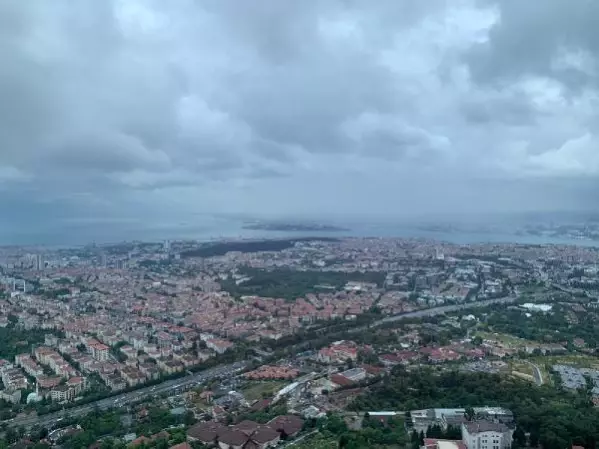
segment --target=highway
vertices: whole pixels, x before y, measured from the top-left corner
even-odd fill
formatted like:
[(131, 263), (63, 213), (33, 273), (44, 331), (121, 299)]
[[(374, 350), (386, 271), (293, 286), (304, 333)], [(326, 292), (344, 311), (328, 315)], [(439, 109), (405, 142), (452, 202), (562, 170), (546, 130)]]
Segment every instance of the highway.
[(444, 314), (446, 313), (469, 309), (486, 307), (490, 305), (501, 304), (509, 304), (514, 302), (517, 300), (517, 296), (506, 297), (493, 299), (483, 300), (461, 304), (442, 306), (394, 315), (382, 319), (374, 322), (367, 326), (363, 326), (358, 328), (352, 328), (346, 332), (352, 333), (379, 326), (391, 322), (400, 321), (411, 318), (419, 318)]
[[(440, 315), (453, 312), (477, 308), (481, 308), (497, 304), (508, 304), (513, 303), (518, 299), (517, 295), (505, 297), (471, 302), (461, 304), (433, 307), (416, 311), (402, 313), (386, 317), (368, 324), (348, 329), (326, 332), (327, 328), (322, 328), (318, 329), (318, 334), (323, 335), (332, 336), (337, 335), (341, 336), (360, 332), (392, 322), (400, 321), (412, 318), (419, 318)], [(311, 343), (318, 339), (309, 339), (287, 347), (288, 353), (294, 352), (296, 353), (308, 349), (312, 349)]]
[(96, 407), (102, 410), (123, 406), (140, 400), (145, 398), (180, 389), (190, 388), (200, 383), (212, 380), (218, 377), (237, 373), (243, 370), (247, 366), (247, 362), (243, 361), (213, 368), (194, 374), (179, 378), (166, 381), (157, 385), (141, 388), (137, 390), (103, 399), (95, 402), (40, 416), (32, 415), (12, 419), (4, 422), (10, 427), (17, 427), (22, 426), (26, 428), (36, 425), (47, 428), (51, 428), (61, 421), (66, 414), (72, 417), (82, 416), (92, 412)]

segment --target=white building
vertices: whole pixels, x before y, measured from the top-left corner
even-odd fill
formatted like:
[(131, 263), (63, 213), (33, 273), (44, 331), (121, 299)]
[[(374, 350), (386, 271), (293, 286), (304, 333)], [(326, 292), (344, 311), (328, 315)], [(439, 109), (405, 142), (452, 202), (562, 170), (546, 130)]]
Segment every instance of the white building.
[(476, 421), (463, 423), (461, 428), (462, 432), (462, 440), (468, 449), (509, 449), (512, 443), (513, 430), (504, 424), (490, 421)]
[(462, 441), (437, 439), (425, 438), (424, 441), (425, 445), (421, 446), (421, 449), (464, 449), (464, 445)]
[(548, 304), (523, 303), (521, 307), (522, 307), (530, 311), (541, 312), (546, 313), (551, 311), (552, 309), (552, 305)]
[(366, 374), (367, 374), (364, 368), (352, 368), (341, 373), (343, 376), (354, 382), (357, 382), (362, 380), (366, 378)]
[(95, 343), (91, 345), (89, 345), (89, 348), (91, 352), (93, 358), (99, 361), (107, 361), (109, 357), (109, 347), (106, 345), (102, 343)]
[(51, 391), (51, 396), (52, 400), (60, 402), (73, 400), (75, 396), (75, 390), (67, 385), (59, 385)]

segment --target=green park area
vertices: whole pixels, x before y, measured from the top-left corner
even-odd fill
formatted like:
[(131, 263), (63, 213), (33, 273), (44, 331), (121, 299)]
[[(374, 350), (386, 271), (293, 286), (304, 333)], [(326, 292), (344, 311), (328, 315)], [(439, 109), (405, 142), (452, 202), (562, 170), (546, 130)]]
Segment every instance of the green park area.
[(489, 332), (479, 331), (475, 334), (484, 340), (497, 342), (507, 348), (521, 350), (519, 349), (524, 349), (524, 346), (534, 344), (534, 342), (512, 335), (504, 333), (498, 332)]
[(385, 279), (385, 274), (381, 272), (353, 272), (321, 271), (312, 270), (302, 271), (287, 269), (264, 270), (248, 268), (244, 268), (239, 272), (249, 278), (238, 284), (232, 279), (228, 279), (222, 282), (222, 288), (235, 297), (255, 295), (274, 298), (283, 298), (292, 300), (310, 293), (316, 293), (333, 290), (341, 290), (348, 282), (353, 281), (373, 283), (382, 286)]
[(245, 387), (241, 389), (241, 391), (246, 399), (251, 402), (257, 400), (274, 396), (278, 391), (288, 384), (288, 382), (280, 381), (249, 381)]

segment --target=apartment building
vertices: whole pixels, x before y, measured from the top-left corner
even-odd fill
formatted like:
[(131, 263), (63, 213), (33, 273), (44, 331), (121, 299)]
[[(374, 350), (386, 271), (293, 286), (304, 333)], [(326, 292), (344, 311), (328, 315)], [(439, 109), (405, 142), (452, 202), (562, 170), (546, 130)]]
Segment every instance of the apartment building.
[(75, 390), (67, 385), (60, 385), (51, 390), (51, 396), (52, 400), (60, 402), (66, 401), (70, 401), (74, 399), (76, 395)]
[(508, 449), (512, 443), (513, 430), (503, 423), (488, 421), (476, 421), (472, 422), (466, 422), (462, 424), (462, 440), (468, 449)]
[(99, 342), (88, 345), (93, 358), (99, 361), (107, 361), (109, 358), (109, 347), (102, 343)]
[(210, 339), (206, 341), (206, 345), (208, 348), (213, 350), (219, 354), (223, 353), (228, 349), (232, 347), (233, 347), (233, 343), (230, 342), (225, 340), (219, 339)]
[(122, 378), (126, 381), (129, 386), (133, 386), (146, 382), (146, 376), (139, 370), (135, 368), (127, 366), (120, 371)]
[(23, 373), (17, 368), (10, 368), (12, 369), (3, 370), (1, 374), (3, 384), (6, 390), (16, 390), (20, 389), (27, 388), (28, 383), (27, 379)]
[(86, 378), (84, 377), (76, 376), (78, 377), (73, 377), (69, 379), (66, 383), (66, 385), (74, 390), (75, 395), (79, 394), (80, 393), (87, 387)]
[(43, 368), (34, 361), (29, 354), (20, 354), (15, 357), (15, 361), (17, 365), (21, 367), (25, 372), (31, 376), (36, 378), (44, 374)]

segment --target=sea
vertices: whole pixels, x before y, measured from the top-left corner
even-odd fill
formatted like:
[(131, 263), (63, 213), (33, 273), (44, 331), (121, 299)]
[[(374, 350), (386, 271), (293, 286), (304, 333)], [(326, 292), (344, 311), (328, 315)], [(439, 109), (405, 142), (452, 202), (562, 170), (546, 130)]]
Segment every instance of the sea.
[(30, 245), (56, 247), (66, 247), (86, 245), (91, 243), (102, 244), (130, 241), (156, 241), (184, 239), (188, 240), (207, 241), (253, 239), (275, 239), (305, 237), (340, 237), (414, 238), (461, 244), (490, 243), (509, 243), (543, 245), (550, 244), (599, 247), (599, 240), (571, 238), (549, 235), (535, 235), (523, 232), (520, 228), (512, 226), (471, 227), (463, 226), (425, 226), (412, 223), (366, 223), (362, 222), (350, 223), (338, 223), (346, 230), (334, 231), (279, 231), (244, 229), (244, 221), (229, 219), (211, 219), (197, 224), (186, 223), (168, 224), (134, 223), (113, 223), (72, 225), (46, 229), (42, 232), (27, 230), (0, 235), (0, 245)]

